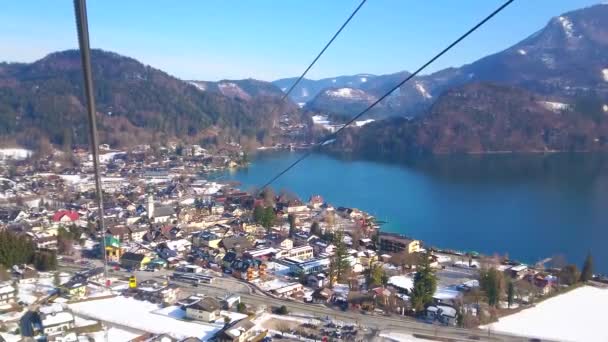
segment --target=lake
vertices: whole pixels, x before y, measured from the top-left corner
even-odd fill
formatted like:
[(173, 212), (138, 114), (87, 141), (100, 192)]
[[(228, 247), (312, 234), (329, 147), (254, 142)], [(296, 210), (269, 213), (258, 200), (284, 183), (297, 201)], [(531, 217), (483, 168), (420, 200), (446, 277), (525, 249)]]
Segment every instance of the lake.
[[(397, 163), (357, 160), (322, 154), (313, 154), (282, 177), (272, 186), (276, 190), (285, 189), (296, 193), (304, 200), (315, 194), (320, 194), (327, 201), (335, 206), (355, 207), (368, 212), (387, 223), (382, 227), (383, 231), (398, 232), (421, 240), (428, 245), (465, 251), (476, 251), (487, 254), (507, 254), (512, 258), (530, 263), (559, 254), (580, 267), (587, 252), (592, 251), (597, 272), (608, 273), (608, 249), (605, 245), (608, 241), (608, 154), (582, 154), (482, 155), (421, 157)], [(250, 167), (227, 173), (228, 178), (241, 182), (241, 189), (248, 190), (263, 184), (271, 177), (299, 157), (301, 152), (265, 152), (256, 155)]]

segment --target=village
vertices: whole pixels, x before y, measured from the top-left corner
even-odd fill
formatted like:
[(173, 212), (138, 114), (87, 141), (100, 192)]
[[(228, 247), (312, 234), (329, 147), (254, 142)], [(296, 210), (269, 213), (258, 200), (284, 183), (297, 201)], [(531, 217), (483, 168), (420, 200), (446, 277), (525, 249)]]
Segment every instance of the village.
[[(320, 194), (303, 200), (288, 191), (267, 189), (246, 191), (218, 176), (223, 170), (247, 164), (247, 157), (237, 145), (214, 154), (197, 145), (157, 147), (141, 146), (129, 151), (113, 150), (107, 145), (101, 146), (104, 232), (100, 232), (91, 157), (84, 149), (35, 158), (23, 152), (2, 162), (0, 205), (0, 337), (5, 341), (20, 341), (24, 338), (43, 338), (49, 341), (208, 341), (333, 340), (337, 341), (404, 340), (431, 340), (439, 338), (521, 340), (516, 333), (492, 333), (482, 328), (504, 316), (535, 305), (546, 298), (581, 287), (582, 282), (595, 281), (587, 261), (581, 272), (566, 261), (528, 265), (503, 257), (437, 249), (414, 238), (383, 231), (374, 217), (361, 210), (327, 203)], [(32, 246), (30, 254), (15, 252), (21, 246)]]

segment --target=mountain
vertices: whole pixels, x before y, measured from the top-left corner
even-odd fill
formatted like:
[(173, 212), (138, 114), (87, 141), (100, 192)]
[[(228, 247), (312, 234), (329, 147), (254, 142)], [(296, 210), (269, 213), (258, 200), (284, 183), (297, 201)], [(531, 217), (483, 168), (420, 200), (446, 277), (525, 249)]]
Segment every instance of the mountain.
[(203, 81), (187, 81), (196, 87), (200, 90), (209, 92), (218, 93), (231, 98), (237, 98), (248, 101), (256, 97), (282, 97), (283, 93), (279, 88), (272, 83), (253, 79), (246, 79), (242, 80), (222, 80), (217, 82)]
[[(456, 68), (449, 68), (427, 75), (416, 77), (390, 96), (372, 115), (376, 117), (397, 116), (413, 117), (424, 113), (443, 92), (451, 88), (473, 82), (490, 82), (518, 86), (539, 94), (547, 95), (559, 100), (590, 96), (604, 98), (608, 97), (608, 5), (603, 4), (573, 11), (551, 19), (545, 27), (517, 44), (503, 51), (483, 58), (473, 63)], [(325, 96), (324, 91), (333, 88), (348, 87), (362, 90), (371, 96), (381, 96), (381, 89), (388, 90), (406, 76), (406, 72), (389, 75), (370, 77), (367, 83), (340, 85), (327, 85), (325, 80), (316, 81), (326, 89), (315, 90), (315, 94), (320, 97), (307, 99), (310, 109), (322, 112), (352, 116), (353, 99)], [(356, 107), (364, 106), (367, 97), (359, 96), (362, 100)], [(305, 99), (293, 97), (299, 103)]]
[[(357, 88), (376, 77), (375, 75), (367, 74), (357, 74), (359, 75), (345, 76), (339, 76), (332, 78), (327, 78), (318, 80), (314, 80), (303, 78), (291, 93), (290, 97), (293, 101), (302, 105), (315, 97), (322, 91), (329, 88), (353, 87)], [(293, 77), (276, 80), (276, 81), (271, 82), (285, 92), (297, 81), (298, 77)]]
[[(240, 87), (248, 96), (226, 95), (222, 92), (201, 91), (201, 86), (190, 84), (130, 58), (101, 50), (92, 50), (92, 62), (97, 112), (101, 141), (114, 145), (130, 145), (146, 142), (156, 142), (160, 139), (177, 138), (194, 142), (207, 141), (218, 141), (217, 137), (234, 138), (245, 137), (260, 141), (273, 135), (274, 124), (282, 114), (296, 112), (298, 108), (292, 103), (279, 103), (278, 96), (258, 96), (264, 94), (278, 93), (271, 84), (251, 80), (239, 81)], [(78, 50), (70, 50), (51, 54), (31, 64), (0, 64), (0, 136), (15, 136), (22, 143), (32, 145), (32, 137), (48, 137), (51, 142), (58, 145), (86, 143), (88, 134), (80, 57)]]
[(349, 152), (368, 158), (387, 157), (394, 159), (403, 159), (413, 155), (436, 153), (492, 153), (515, 152), (585, 151), (608, 150), (608, 114), (599, 109), (599, 102), (580, 101), (573, 105), (549, 101), (543, 96), (534, 94), (522, 88), (486, 83), (472, 83), (444, 92), (433, 105), (427, 115), (413, 119), (395, 118), (375, 122), (361, 127), (346, 130), (331, 147), (336, 150)]

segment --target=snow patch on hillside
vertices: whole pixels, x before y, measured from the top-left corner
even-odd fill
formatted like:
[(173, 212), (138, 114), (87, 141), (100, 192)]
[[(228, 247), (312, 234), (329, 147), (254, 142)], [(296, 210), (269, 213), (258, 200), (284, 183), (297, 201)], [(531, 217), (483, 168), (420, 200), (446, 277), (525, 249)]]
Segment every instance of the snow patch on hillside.
[(569, 109), (570, 105), (565, 103), (548, 101), (540, 101), (540, 104), (547, 109), (552, 111), (557, 112)]
[(231, 82), (220, 82), (222, 83), (218, 83), (218, 87), (223, 95), (231, 97), (237, 97), (243, 99), (249, 99), (251, 96), (241, 88), (235, 83)]
[(330, 89), (326, 91), (326, 94), (330, 96), (337, 97), (341, 97), (350, 98), (361, 95), (361, 91), (351, 88), (339, 88), (337, 89)]
[(429, 99), (433, 97), (430, 95), (422, 84), (418, 82), (416, 82), (415, 85), (416, 88), (420, 93), (423, 97)]
[(561, 24), (565, 34), (566, 34), (567, 38), (581, 38), (581, 36), (576, 36), (574, 32), (574, 27), (572, 22), (569, 18), (564, 16), (561, 16), (557, 18)]
[(357, 121), (354, 122), (355, 126), (360, 127), (364, 126), (365, 125), (375, 121), (374, 119), (369, 119), (365, 120), (361, 120)]
[(194, 86), (198, 89), (202, 91), (206, 91), (207, 90), (206, 85), (198, 83), (199, 82), (189, 81), (191, 82), (187, 82)]
[(361, 76), (360, 81), (363, 83), (367, 82), (368, 78), (367, 80), (367, 77), (362, 77)]
[(518, 49), (517, 52), (521, 55), (527, 55), (527, 52), (523, 49)]
[(309, 95), (309, 92), (307, 88), (301, 88), (301, 96), (306, 97), (310, 96)]
[(602, 70), (602, 74), (604, 81), (608, 82), (608, 68), (606, 68)]
[(602, 108), (604, 112), (608, 113), (608, 104), (604, 104)]

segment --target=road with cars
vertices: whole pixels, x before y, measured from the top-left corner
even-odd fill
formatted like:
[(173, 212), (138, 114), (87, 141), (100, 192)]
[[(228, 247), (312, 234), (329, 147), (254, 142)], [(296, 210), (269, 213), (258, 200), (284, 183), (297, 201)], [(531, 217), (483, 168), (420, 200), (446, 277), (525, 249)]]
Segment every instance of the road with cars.
[[(529, 338), (495, 333), (491, 331), (462, 329), (429, 324), (408, 317), (395, 315), (386, 316), (382, 315), (365, 314), (353, 310), (343, 311), (331, 308), (324, 305), (304, 303), (288, 299), (277, 298), (264, 294), (245, 283), (217, 272), (207, 274), (215, 276), (212, 284), (195, 284), (171, 279), (172, 271), (162, 270), (156, 272), (142, 271), (129, 272), (122, 270), (112, 270), (109, 274), (113, 277), (127, 279), (132, 275), (136, 276), (138, 282), (149, 280), (166, 281), (176, 284), (180, 287), (181, 296), (186, 296), (194, 294), (202, 294), (210, 296), (222, 297), (230, 293), (240, 295), (243, 302), (255, 306), (265, 306), (269, 309), (285, 305), (291, 313), (323, 319), (327, 318), (351, 324), (362, 326), (382, 332), (391, 331), (397, 331), (409, 334), (414, 334), (451, 339), (455, 341), (529, 341)], [(68, 267), (72, 270), (80, 266), (68, 265), (60, 265), (64, 268)]]

